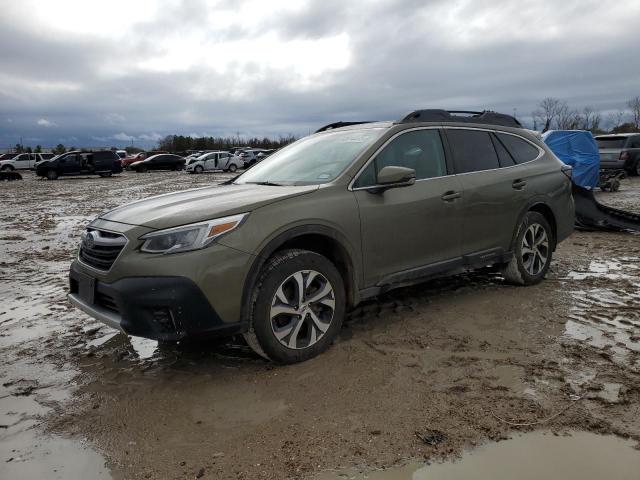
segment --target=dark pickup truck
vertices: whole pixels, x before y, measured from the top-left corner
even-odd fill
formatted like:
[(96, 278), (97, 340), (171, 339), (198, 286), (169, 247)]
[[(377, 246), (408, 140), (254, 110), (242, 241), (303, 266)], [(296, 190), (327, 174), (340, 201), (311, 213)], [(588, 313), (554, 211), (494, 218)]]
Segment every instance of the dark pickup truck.
[(52, 180), (56, 180), (59, 176), (90, 175), (98, 175), (102, 177), (108, 177), (112, 175), (123, 171), (120, 157), (113, 151), (103, 151), (87, 152), (73, 151), (60, 155), (49, 160), (44, 160), (37, 163), (35, 167), (37, 175)]

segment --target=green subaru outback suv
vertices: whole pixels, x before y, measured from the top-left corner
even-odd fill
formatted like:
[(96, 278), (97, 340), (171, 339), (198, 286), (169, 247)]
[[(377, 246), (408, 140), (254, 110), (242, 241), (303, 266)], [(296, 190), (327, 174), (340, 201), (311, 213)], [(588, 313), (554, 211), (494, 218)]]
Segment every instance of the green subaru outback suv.
[(227, 184), (152, 197), (108, 211), (94, 220), (83, 234), (78, 256), (71, 266), (69, 300), (84, 312), (126, 333), (169, 342), (194, 337), (243, 334), (250, 346), (263, 356), (281, 363), (304, 361), (324, 351), (337, 336), (347, 311), (363, 300), (400, 286), (417, 283), (433, 277), (491, 265), (500, 267), (507, 282), (525, 285), (537, 283), (545, 277), (556, 245), (571, 234), (575, 218), (569, 171), (534, 134), (522, 128), (515, 118), (491, 112), (464, 114), (439, 110), (419, 110), (396, 122), (343, 123), (329, 125), (277, 152)]

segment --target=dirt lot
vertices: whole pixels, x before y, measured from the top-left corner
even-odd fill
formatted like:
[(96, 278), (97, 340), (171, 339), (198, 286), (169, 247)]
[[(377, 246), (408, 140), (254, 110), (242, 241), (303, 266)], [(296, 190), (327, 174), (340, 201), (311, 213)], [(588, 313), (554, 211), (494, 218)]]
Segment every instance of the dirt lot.
[[(127, 338), (71, 308), (65, 301), (66, 275), (83, 227), (101, 211), (145, 196), (215, 183), (225, 175), (193, 176), (181, 173), (125, 174), (108, 179), (90, 178), (42, 181), (27, 173), (24, 181), (0, 184), (0, 325), (0, 478), (99, 478), (305, 478), (339, 467), (384, 468), (415, 459), (440, 460), (486, 442), (504, 440), (518, 431), (545, 429), (557, 433), (579, 430), (618, 435), (640, 446), (640, 234), (577, 232), (559, 247), (547, 281), (524, 289), (505, 285), (499, 275), (486, 270), (403, 289), (366, 303), (351, 314), (336, 344), (326, 353), (308, 363), (278, 368), (260, 359), (238, 342), (160, 347), (154, 342)], [(640, 179), (625, 180), (619, 193), (599, 194), (602, 202), (640, 212)]]

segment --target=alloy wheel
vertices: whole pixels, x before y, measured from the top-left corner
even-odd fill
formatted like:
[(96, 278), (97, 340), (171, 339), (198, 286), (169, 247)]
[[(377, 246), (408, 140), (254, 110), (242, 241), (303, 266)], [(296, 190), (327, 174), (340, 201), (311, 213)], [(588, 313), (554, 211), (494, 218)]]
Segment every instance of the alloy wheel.
[(523, 237), (521, 253), (523, 266), (530, 275), (535, 276), (539, 274), (545, 267), (549, 254), (549, 239), (546, 231), (544, 227), (538, 223), (534, 223), (528, 227)]
[(290, 349), (304, 349), (310, 347), (319, 341), (329, 328), (333, 319), (335, 310), (335, 297), (333, 287), (327, 278), (319, 272), (312, 270), (303, 270), (295, 273), (286, 278), (278, 287), (272, 299), (270, 311), (270, 321), (273, 334), (280, 343)]

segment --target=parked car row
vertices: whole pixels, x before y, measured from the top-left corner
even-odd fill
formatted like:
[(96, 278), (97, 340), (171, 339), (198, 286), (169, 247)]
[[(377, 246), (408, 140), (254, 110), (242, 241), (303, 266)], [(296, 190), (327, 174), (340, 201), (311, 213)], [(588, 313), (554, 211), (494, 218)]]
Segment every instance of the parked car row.
[[(216, 150), (212, 151), (201, 151), (195, 152), (187, 156), (186, 158), (188, 166), (193, 160), (199, 159), (204, 160), (204, 155), (225, 153), (233, 157), (237, 157), (237, 159), (229, 163), (230, 165), (234, 165), (238, 168), (247, 168), (259, 162), (273, 153), (275, 150), (271, 149), (249, 148), (242, 148), (231, 149), (230, 151), (220, 151)], [(202, 165), (203, 171), (208, 170)], [(226, 168), (219, 168), (226, 171)]]

